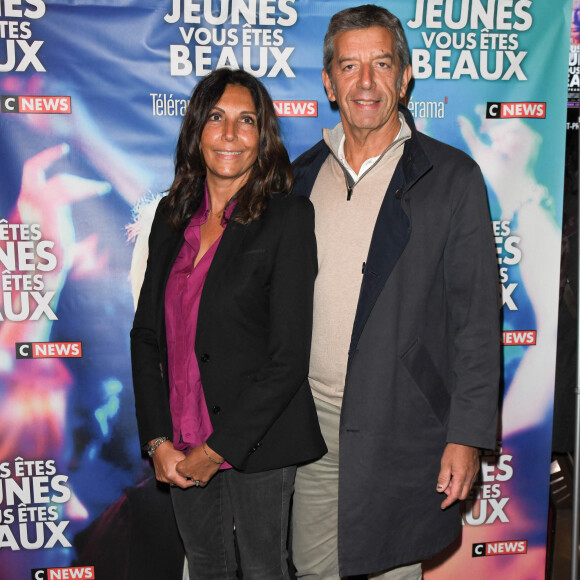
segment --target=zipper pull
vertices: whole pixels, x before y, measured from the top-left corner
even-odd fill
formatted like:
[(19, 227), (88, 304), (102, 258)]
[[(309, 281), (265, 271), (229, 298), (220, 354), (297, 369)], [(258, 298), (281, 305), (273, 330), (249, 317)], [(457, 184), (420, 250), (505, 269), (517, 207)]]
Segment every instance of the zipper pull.
[(348, 174), (347, 170), (343, 167), (343, 170), (345, 179), (345, 183), (347, 187), (347, 201), (350, 201), (352, 196), (353, 190), (355, 183), (354, 179)]

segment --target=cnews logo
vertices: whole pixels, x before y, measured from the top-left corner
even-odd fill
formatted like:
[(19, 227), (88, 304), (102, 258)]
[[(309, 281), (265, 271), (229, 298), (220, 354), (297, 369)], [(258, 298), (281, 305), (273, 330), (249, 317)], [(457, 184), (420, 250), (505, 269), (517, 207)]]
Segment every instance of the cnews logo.
[(87, 567), (74, 567), (58, 568), (38, 569), (34, 569), (31, 571), (32, 577), (31, 575), (32, 580), (95, 580), (94, 566), (89, 566)]
[(71, 96), (28, 96), (0, 95), (0, 111), (3, 113), (24, 113), (47, 114), (71, 114)]
[(511, 102), (513, 103), (488, 102), (486, 108), (486, 118), (490, 119), (521, 118), (533, 118), (544, 119), (546, 115), (546, 102)]
[(500, 555), (512, 555), (527, 554), (527, 540), (521, 540), (519, 541), (501, 541), (482, 543), (477, 543), (472, 545), (472, 557), (476, 557)]
[(504, 331), (502, 334), (502, 345), (536, 345), (536, 331), (529, 330), (529, 331), (521, 330), (523, 331)]
[(317, 101), (279, 101), (273, 101), (276, 112), (279, 117), (317, 117)]
[(15, 343), (16, 359), (45, 358), (78, 358), (82, 357), (82, 346), (81, 342), (40, 342), (36, 343)]

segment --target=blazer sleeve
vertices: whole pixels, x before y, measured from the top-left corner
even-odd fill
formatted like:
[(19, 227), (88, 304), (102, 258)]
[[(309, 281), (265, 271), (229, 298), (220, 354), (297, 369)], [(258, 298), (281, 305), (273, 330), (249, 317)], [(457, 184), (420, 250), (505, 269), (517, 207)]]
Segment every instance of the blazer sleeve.
[(283, 412), (306, 379), (308, 374), (312, 324), (312, 309), (314, 282), (317, 271), (316, 242), (314, 232), (314, 210), (310, 201), (305, 197), (289, 196), (283, 203), (284, 219), (278, 231), (278, 239), (271, 242), (275, 250), (269, 288), (269, 314), (268, 361), (256, 374), (253, 381), (241, 389), (233, 409), (220, 418), (220, 425), (208, 438), (207, 443), (237, 468), (244, 469), (249, 454), (261, 445), (261, 440), (272, 425)]
[(447, 441), (477, 447), (494, 449), (496, 443), (497, 431), (500, 367), (500, 325), (499, 280), (496, 255), (485, 186), (479, 167), (473, 163), (471, 170), (466, 170), (454, 196), (450, 230), (444, 254), (445, 290), (448, 301), (451, 344), (455, 386), (452, 395), (447, 436)]
[(166, 261), (161, 249), (170, 238), (170, 228), (161, 215), (161, 203), (156, 212), (149, 238), (149, 251), (145, 275), (139, 298), (133, 325), (130, 335), (131, 341), (131, 360), (136, 412), (140, 441), (143, 448), (153, 439), (160, 436), (172, 437), (172, 424), (169, 406), (168, 390), (163, 374), (165, 351), (159, 340), (163, 320), (158, 319), (163, 315), (163, 298), (162, 279), (163, 265)]

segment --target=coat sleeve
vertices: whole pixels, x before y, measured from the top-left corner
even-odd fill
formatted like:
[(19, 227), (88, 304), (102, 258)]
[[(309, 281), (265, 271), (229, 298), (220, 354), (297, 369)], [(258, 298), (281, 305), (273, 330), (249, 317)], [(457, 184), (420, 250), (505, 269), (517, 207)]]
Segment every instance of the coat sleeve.
[(161, 263), (163, 259), (161, 249), (164, 231), (169, 231), (169, 227), (161, 216), (161, 203), (156, 212), (149, 238), (149, 251), (146, 270), (132, 329), (130, 333), (132, 372), (136, 411), (140, 442), (143, 448), (153, 439), (160, 436), (172, 437), (172, 424), (169, 406), (168, 390), (163, 377), (163, 359), (165, 352), (159, 342), (159, 329), (162, 321), (158, 319), (162, 312), (159, 303), (163, 296), (161, 288)]
[(268, 361), (256, 374), (253, 381), (240, 391), (233, 409), (220, 419), (220, 425), (208, 438), (207, 443), (237, 468), (244, 469), (248, 456), (261, 445), (261, 440), (272, 425), (282, 413), (307, 378), (312, 330), (312, 307), (314, 283), (317, 271), (316, 242), (314, 232), (314, 212), (311, 202), (304, 197), (290, 196), (284, 210), (284, 219), (279, 232), (279, 239), (273, 243), (275, 251), (269, 285), (269, 312)]
[(497, 261), (485, 186), (479, 167), (474, 164), (459, 182), (452, 201), (450, 229), (444, 253), (444, 268), (445, 290), (448, 302), (450, 343), (454, 388), (452, 394), (447, 437), (447, 441), (477, 447), (494, 449), (496, 443), (500, 370), (500, 327), (499, 282)]

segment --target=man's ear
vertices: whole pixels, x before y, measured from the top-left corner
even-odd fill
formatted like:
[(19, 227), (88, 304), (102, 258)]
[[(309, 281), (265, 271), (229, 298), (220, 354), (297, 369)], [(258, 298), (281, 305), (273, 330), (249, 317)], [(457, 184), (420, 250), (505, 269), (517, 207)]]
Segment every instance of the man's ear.
[(403, 72), (400, 90), (400, 99), (403, 99), (406, 95), (409, 84), (412, 77), (412, 68), (409, 64)]
[(334, 90), (333, 84), (325, 68), (322, 71), (322, 80), (328, 97), (330, 101), (335, 102), (336, 100), (336, 96)]

